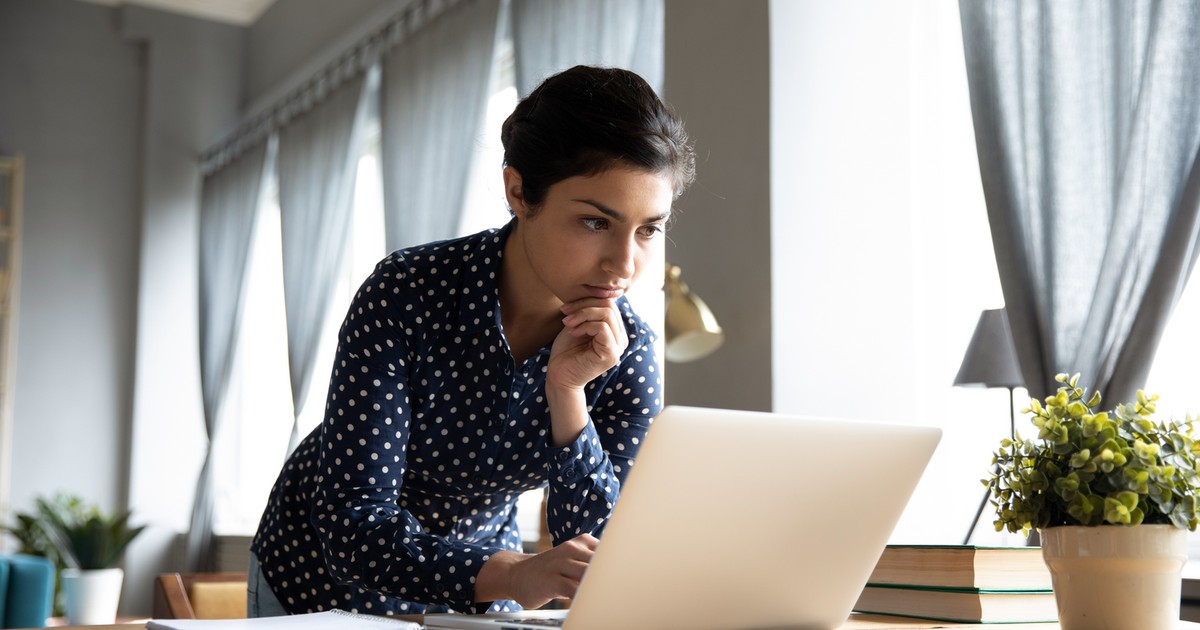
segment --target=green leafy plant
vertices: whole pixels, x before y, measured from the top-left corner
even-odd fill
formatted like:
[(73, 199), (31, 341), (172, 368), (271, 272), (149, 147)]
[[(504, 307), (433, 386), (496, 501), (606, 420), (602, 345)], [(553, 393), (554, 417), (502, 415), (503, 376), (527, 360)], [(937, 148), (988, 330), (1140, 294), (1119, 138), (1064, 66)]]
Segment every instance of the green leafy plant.
[(1100, 395), (1078, 387), (1079, 375), (1058, 374), (1055, 381), (1061, 384), (1056, 394), (1045, 398), (1042, 404), (1035, 397), (1022, 413), (1032, 414), (1031, 419), (1038, 432), (1037, 439), (1004, 439), (992, 460), (998, 471), (982, 482), (989, 488), (997, 512), (996, 529), (1028, 533), (1031, 529), (1067, 525), (1137, 525), (1143, 523), (1160, 523), (1194, 531), (1200, 523), (1200, 477), (1196, 464), (1200, 443), (1193, 439), (1193, 420), (1160, 422), (1152, 419), (1158, 398), (1139, 391), (1136, 402), (1119, 404), (1111, 411), (1100, 410)]
[(61, 568), (74, 568), (84, 570), (109, 568), (117, 563), (130, 543), (143, 530), (144, 526), (131, 527), (128, 522), (132, 512), (105, 516), (97, 506), (87, 504), (79, 497), (67, 494), (59, 494), (49, 499), (39, 498), (35, 500), (36, 510), (32, 513), (16, 513), (17, 526), (4, 528), (18, 540), (21, 552), (49, 557)]

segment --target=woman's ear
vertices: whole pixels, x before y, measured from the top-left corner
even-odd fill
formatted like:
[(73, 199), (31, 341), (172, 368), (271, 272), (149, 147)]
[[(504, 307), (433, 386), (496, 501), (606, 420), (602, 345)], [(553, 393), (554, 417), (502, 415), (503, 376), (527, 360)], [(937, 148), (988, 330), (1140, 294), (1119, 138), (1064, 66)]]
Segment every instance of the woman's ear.
[(505, 193), (508, 205), (513, 212), (518, 218), (523, 219), (527, 217), (529, 209), (525, 201), (522, 176), (516, 169), (510, 166), (506, 166), (503, 171), (503, 177)]

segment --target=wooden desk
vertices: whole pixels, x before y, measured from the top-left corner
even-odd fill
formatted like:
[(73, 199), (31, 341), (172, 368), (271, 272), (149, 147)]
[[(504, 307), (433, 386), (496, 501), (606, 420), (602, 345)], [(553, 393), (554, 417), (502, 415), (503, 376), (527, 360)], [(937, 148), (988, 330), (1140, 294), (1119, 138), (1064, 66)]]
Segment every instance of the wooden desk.
[[(94, 629), (101, 628), (122, 628), (126, 630), (130, 628), (144, 627), (150, 618), (144, 616), (140, 617), (124, 617), (118, 616), (114, 624), (108, 625), (103, 625), (83, 626)], [(70, 626), (65, 617), (51, 617), (46, 624), (46, 628), (79, 628), (80, 626)]]
[[(976, 630), (999, 627), (1005, 630), (1059, 630), (1059, 623), (1005, 624), (978, 624), (926, 621), (915, 619), (877, 615), (852, 614), (850, 620), (838, 630), (915, 630), (972, 628)], [(1179, 621), (1178, 630), (1200, 630), (1200, 623)]]
[[(877, 615), (863, 615), (855, 614), (838, 630), (918, 630), (971, 628), (978, 630), (988, 625), (937, 622)], [(145, 628), (145, 623), (131, 623), (99, 626), (62, 626), (63, 630), (141, 630)], [(1041, 623), (1039, 624), (1003, 624), (1003, 630), (1058, 630), (1058, 623)], [(1179, 621), (1178, 630), (1200, 630), (1200, 623), (1184, 621)], [(421, 622), (420, 616), (407, 616), (406, 619)]]

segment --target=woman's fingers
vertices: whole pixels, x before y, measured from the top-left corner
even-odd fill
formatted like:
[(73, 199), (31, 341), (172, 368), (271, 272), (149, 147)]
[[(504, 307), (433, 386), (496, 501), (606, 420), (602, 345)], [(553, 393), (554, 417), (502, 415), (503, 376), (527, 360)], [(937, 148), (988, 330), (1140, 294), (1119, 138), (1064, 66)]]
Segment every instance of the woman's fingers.
[(598, 541), (595, 537), (584, 533), (551, 549), (521, 561), (516, 568), (518, 576), (515, 582), (517, 590), (513, 597), (524, 607), (539, 607), (552, 599), (569, 598), (573, 597), (593, 555)]
[(582, 577), (593, 557), (597, 542), (596, 538), (588, 534), (584, 534), (563, 543), (546, 553), (555, 552), (562, 558), (558, 566), (561, 570), (563, 575), (572, 579), (577, 583)]
[(575, 388), (582, 387), (597, 376), (616, 365), (628, 344), (628, 337), (625, 331), (623, 319), (615, 300), (591, 298), (586, 298), (562, 306), (564, 328), (553, 344), (551, 350), (550, 369), (552, 373), (547, 381)]
[(565, 315), (562, 322), (574, 335), (579, 336), (584, 334), (592, 336), (600, 346), (617, 350), (618, 355), (629, 343), (624, 329), (623, 319), (615, 300), (607, 299), (586, 298), (564, 305), (562, 309)]

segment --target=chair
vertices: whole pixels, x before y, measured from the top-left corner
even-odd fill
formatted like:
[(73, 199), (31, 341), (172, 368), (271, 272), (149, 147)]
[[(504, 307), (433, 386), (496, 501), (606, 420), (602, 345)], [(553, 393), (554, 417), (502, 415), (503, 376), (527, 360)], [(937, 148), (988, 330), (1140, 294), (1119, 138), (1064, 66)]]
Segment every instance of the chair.
[(245, 618), (247, 610), (247, 573), (222, 572), (218, 573), (167, 573), (159, 575), (156, 580), (153, 604), (153, 617), (160, 619), (222, 619)]
[(51, 613), (55, 584), (55, 566), (48, 558), (19, 554), (0, 554), (0, 628), (44, 628)]

